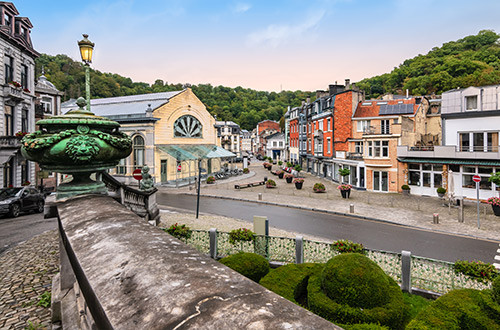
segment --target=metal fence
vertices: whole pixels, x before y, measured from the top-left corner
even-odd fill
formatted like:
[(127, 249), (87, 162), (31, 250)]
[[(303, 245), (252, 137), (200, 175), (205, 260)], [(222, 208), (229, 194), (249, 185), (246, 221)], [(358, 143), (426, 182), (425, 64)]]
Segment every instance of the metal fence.
[[(265, 257), (270, 261), (285, 263), (325, 263), (331, 258), (339, 254), (336, 250), (332, 249), (332, 243), (304, 240), (300, 237), (293, 238), (266, 236), (257, 235), (255, 241), (231, 243), (229, 241), (229, 232), (218, 232), (212, 228), (213, 236), (209, 231), (193, 230), (190, 238), (185, 242), (203, 253), (213, 256), (227, 256), (241, 251), (257, 253)], [(377, 264), (390, 276), (400, 284), (406, 281), (411, 287), (443, 294), (451, 290), (463, 288), (482, 289), (490, 288), (491, 284), (481, 283), (471, 277), (461, 274), (456, 274), (453, 269), (453, 263), (415, 256), (411, 256), (407, 268), (403, 267), (403, 253), (365, 249), (366, 256)]]

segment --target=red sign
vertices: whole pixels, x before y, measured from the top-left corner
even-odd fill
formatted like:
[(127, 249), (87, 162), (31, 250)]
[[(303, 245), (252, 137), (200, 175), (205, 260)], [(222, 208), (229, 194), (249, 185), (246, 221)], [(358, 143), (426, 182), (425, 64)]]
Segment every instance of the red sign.
[(474, 175), (472, 179), (474, 182), (479, 183), (481, 181), (481, 177), (478, 175)]
[(178, 164), (177, 167), (177, 172), (181, 172), (182, 168), (181, 169), (181, 164)]
[(142, 178), (141, 169), (137, 169), (133, 171), (133, 178), (137, 180), (142, 180)]

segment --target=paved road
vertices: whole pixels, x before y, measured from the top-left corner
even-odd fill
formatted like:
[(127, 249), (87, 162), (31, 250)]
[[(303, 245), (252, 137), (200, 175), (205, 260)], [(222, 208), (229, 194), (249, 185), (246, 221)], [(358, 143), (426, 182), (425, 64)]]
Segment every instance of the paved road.
[[(330, 214), (262, 204), (219, 199), (206, 197), (200, 197), (200, 212), (203, 212), (252, 221), (254, 215), (263, 215), (268, 217), (270, 225), (281, 229), (293, 231), (325, 238), (329, 240), (347, 239), (364, 244), (366, 248), (390, 251), (409, 250), (415, 255), (453, 262), (458, 259), (477, 260), (493, 263), (499, 244), (496, 242), (423, 230), (402, 226), (344, 216), (339, 216)], [(157, 197), (158, 204), (183, 209), (196, 210), (196, 196), (159, 193)]]
[(44, 219), (43, 213), (35, 213), (33, 214), (27, 213), (16, 218), (11, 218), (4, 216), (0, 218), (0, 254), (15, 245), (19, 243), (27, 240), (46, 231), (56, 229), (57, 227), (57, 218)]

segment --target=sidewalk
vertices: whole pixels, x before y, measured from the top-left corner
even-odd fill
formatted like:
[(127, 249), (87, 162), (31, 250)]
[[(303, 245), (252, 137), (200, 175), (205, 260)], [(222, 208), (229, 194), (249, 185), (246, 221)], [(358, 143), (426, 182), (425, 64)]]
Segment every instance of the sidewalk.
[[(268, 170), (264, 169), (261, 162), (253, 162), (249, 168), (251, 173), (218, 181), (214, 184), (201, 184), (201, 195), (259, 202), (259, 193), (262, 194), (262, 202), (269, 203), (274, 203), (285, 206), (305, 208), (327, 211), (343, 214), (350, 214), (350, 204), (354, 205), (354, 215), (371, 219), (375, 219), (440, 232), (444, 232), (492, 240), (500, 242), (500, 218), (493, 215), (490, 204), (480, 204), (480, 229), (477, 228), (477, 212), (475, 202), (465, 201), (465, 220), (462, 224), (458, 222), (458, 208), (445, 206), (443, 200), (435, 197), (416, 196), (416, 195), (405, 196), (395, 193), (381, 193), (353, 190), (349, 199), (342, 199), (337, 187), (339, 185), (331, 181), (304, 173), (305, 180), (302, 190), (297, 190), (294, 184), (287, 184), (285, 180), (271, 174)], [(246, 183), (262, 180), (265, 176), (276, 181), (277, 187), (273, 189), (268, 189), (264, 186), (252, 187), (239, 190), (234, 188), (235, 183)], [(175, 193), (196, 194), (194, 187), (186, 187), (177, 189), (159, 188), (161, 192)], [(323, 183), (326, 188), (326, 193), (314, 193), (312, 187), (317, 182)], [(439, 213), (439, 224), (433, 224), (433, 213)], [(273, 170), (279, 168), (275, 164)]]

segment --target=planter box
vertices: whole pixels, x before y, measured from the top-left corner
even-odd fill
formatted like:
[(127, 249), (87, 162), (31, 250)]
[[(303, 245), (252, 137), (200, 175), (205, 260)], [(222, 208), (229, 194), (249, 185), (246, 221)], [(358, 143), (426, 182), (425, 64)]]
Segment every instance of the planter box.
[(302, 190), (303, 182), (299, 183), (298, 182), (296, 183), (295, 184), (296, 189), (300, 190), (301, 188)]
[(350, 196), (351, 189), (347, 190), (340, 190), (342, 198), (349, 198)]

